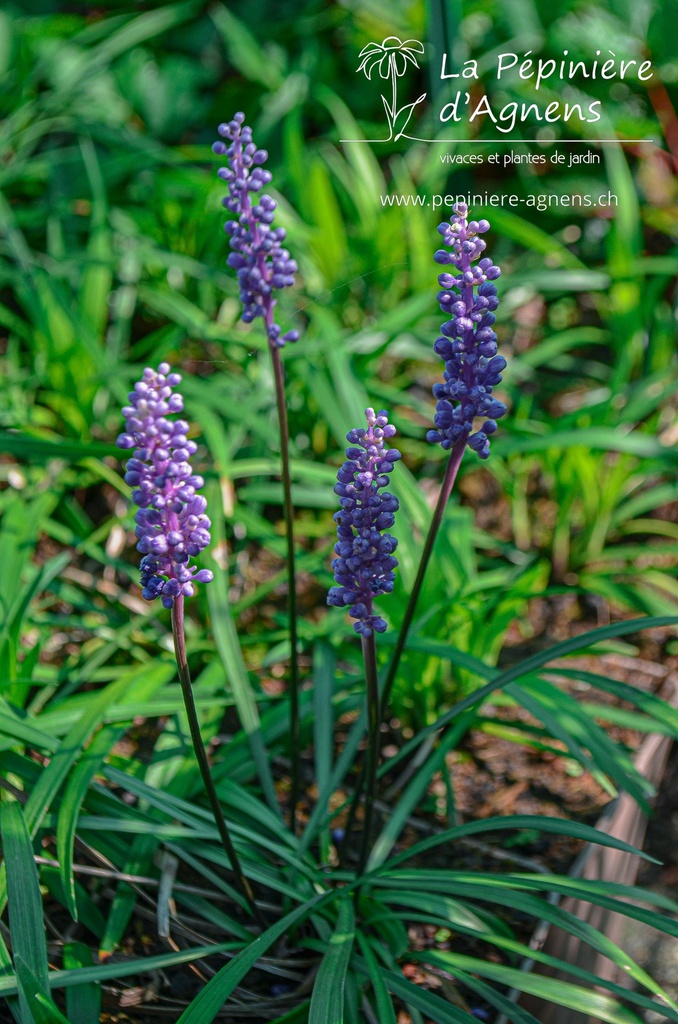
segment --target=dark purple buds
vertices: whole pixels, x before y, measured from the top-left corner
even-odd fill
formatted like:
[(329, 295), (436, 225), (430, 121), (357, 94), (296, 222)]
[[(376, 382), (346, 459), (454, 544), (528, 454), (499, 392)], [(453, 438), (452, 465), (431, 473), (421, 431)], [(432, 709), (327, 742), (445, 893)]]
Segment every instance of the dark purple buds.
[(330, 589), (327, 600), (330, 605), (349, 608), (349, 614), (358, 620), (353, 627), (358, 634), (368, 637), (374, 632), (383, 632), (387, 627), (386, 621), (373, 612), (373, 597), (392, 591), (395, 578), (394, 570), (398, 563), (392, 553), (397, 547), (397, 539), (382, 531), (393, 526), (398, 505), (398, 499), (388, 492), (379, 493), (388, 483), (388, 475), (401, 456), (397, 449), (385, 449), (384, 439), (395, 435), (395, 429), (388, 421), (386, 412), (367, 408), (366, 413), (367, 427), (353, 429), (346, 435), (351, 447), (346, 449), (347, 461), (340, 467), (335, 492), (341, 495), (341, 510), (335, 514), (338, 539), (332, 564), (336, 585)]
[[(441, 335), (434, 344), (434, 351), (445, 361), (444, 382), (433, 385), (433, 394), (437, 401), (434, 423), (437, 429), (427, 432), (427, 439), (448, 450), (462, 440), (482, 458), (488, 458), (490, 445), (487, 435), (497, 429), (495, 420), (506, 412), (506, 407), (492, 396), (492, 388), (501, 382), (501, 373), (507, 361), (497, 354), (497, 339), (492, 327), (498, 302), (494, 281), (501, 273), (489, 257), (482, 256), (487, 244), (479, 236), (490, 229), (488, 220), (468, 221), (466, 204), (459, 203), (454, 206), (451, 221), (437, 228), (449, 250), (439, 250), (433, 255), (436, 263), (452, 265), (458, 273), (441, 273), (437, 280), (443, 290), (437, 294), (441, 310), (452, 318), (441, 325)], [(491, 417), (480, 430), (472, 433), (474, 419), (480, 416)]]

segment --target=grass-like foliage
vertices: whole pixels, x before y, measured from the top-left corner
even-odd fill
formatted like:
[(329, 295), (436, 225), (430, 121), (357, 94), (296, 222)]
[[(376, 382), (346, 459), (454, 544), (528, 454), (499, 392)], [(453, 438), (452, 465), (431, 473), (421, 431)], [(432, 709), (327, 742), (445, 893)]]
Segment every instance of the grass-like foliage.
[[(540, 855), (553, 840), (651, 857), (573, 815), (461, 813), (456, 772), (473, 735), (502, 736), (650, 812), (654, 789), (635, 766), (630, 731), (678, 736), (678, 710), (663, 696), (610, 673), (602, 654), (675, 653), (678, 608), (676, 499), (675, 210), (663, 137), (674, 140), (668, 14), (648, 3), (636, 7), (632, 29), (605, 0), (583, 8), (490, 0), (472, 13), (438, 2), (394, 6), (206, 4), (187, 1), (138, 10), (126, 3), (64, 15), (56, 3), (0, 13), (0, 414), (0, 667), (0, 1019), (19, 1024), (94, 1024), (106, 1020), (304, 1024), (536, 1023), (549, 1002), (610, 1024), (640, 1023), (651, 1009), (678, 1023), (678, 1005), (622, 947), (575, 912), (569, 898), (678, 936), (678, 903), (631, 885), (558, 873)], [(422, 56), (454, 36), (457, 63), (513, 47), (584, 56), (585, 39), (601, 38), (622, 53), (651, 52), (660, 85), (647, 90), (632, 81), (609, 95), (591, 81), (587, 99), (605, 98), (604, 150), (586, 123), (567, 124), (602, 162), (550, 167), (548, 179), (511, 165), (491, 186), (504, 194), (616, 193), (617, 212), (596, 208), (399, 204), (391, 198), (467, 193), (472, 179), (438, 159), (431, 102), (444, 102), (442, 82), (425, 80)], [(588, 947), (592, 968), (565, 962), (530, 941), (544, 923)], [(522, 99), (516, 85), (487, 81), (490, 104)], [(594, 965), (600, 955), (618, 970), (600, 981)], [(374, 79), (384, 68), (386, 124)], [(659, 143), (643, 151), (623, 140), (651, 136)], [(521, 124), (510, 140), (531, 139), (535, 125)], [(421, 85), (408, 106), (406, 71)], [(494, 138), (488, 119), (472, 132)]]

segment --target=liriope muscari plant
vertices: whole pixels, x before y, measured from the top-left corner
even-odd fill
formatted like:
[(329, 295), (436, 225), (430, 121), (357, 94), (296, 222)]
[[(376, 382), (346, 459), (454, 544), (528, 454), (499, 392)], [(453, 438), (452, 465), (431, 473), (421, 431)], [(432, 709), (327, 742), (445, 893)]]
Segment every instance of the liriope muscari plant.
[(117, 438), (117, 446), (134, 452), (126, 464), (125, 482), (133, 487), (132, 500), (139, 507), (135, 516), (137, 548), (143, 555), (140, 563), (142, 595), (148, 602), (160, 598), (165, 608), (170, 608), (175, 655), (193, 746), (218, 830), (239, 888), (254, 916), (263, 923), (251, 886), (244, 873), (218, 798), (201, 734), (187, 659), (184, 624), (185, 599), (195, 594), (195, 583), (210, 583), (213, 573), (190, 562), (210, 543), (210, 521), (206, 514), (206, 499), (196, 493), (204, 484), (203, 478), (194, 474), (189, 461), (198, 446), (186, 437), (190, 426), (185, 420), (169, 418), (183, 410), (183, 397), (174, 390), (183, 378), (163, 362), (156, 370), (147, 367), (129, 395), (129, 405), (122, 409), (127, 428)]
[[(467, 204), (459, 202), (454, 205), (452, 219), (439, 225), (438, 230), (448, 248), (436, 250), (434, 258), (439, 265), (455, 267), (456, 273), (445, 271), (437, 279), (442, 289), (436, 294), (441, 310), (450, 317), (441, 326), (441, 332), (434, 345), (434, 351), (445, 360), (444, 382), (433, 385), (433, 394), (437, 401), (433, 429), (428, 432), (427, 439), (450, 452), (441, 488), (393, 655), (385, 678), (382, 699), (385, 705), (393, 684), (438, 532), (445, 513), (465, 450), (468, 446), (484, 460), (490, 455), (490, 437), (497, 429), (496, 420), (506, 413), (506, 406), (492, 395), (493, 388), (500, 383), (507, 360), (497, 354), (497, 338), (494, 328), (498, 303), (495, 281), (502, 273), (489, 257), (482, 257), (487, 245), (482, 237), (491, 227), (487, 220), (469, 220)], [(474, 427), (478, 418), (484, 419), (479, 428)]]
[(281, 450), (281, 464), (286, 531), (288, 588), (288, 613), (290, 648), (290, 744), (292, 764), (290, 805), (292, 822), (295, 823), (300, 783), (299, 686), (294, 524), (289, 449), (289, 433), (281, 350), (287, 342), (297, 342), (299, 332), (292, 328), (284, 333), (275, 320), (276, 292), (293, 284), (297, 265), (283, 245), (286, 235), (285, 228), (273, 226), (277, 202), (270, 195), (258, 193), (273, 180), (271, 173), (262, 166), (267, 159), (267, 153), (253, 142), (251, 128), (244, 124), (244, 114), (238, 111), (231, 121), (219, 125), (218, 131), (223, 140), (213, 143), (213, 152), (227, 158), (227, 166), (219, 168), (218, 175), (229, 187), (222, 204), (234, 216), (225, 223), (225, 231), (229, 235), (231, 251), (226, 263), (237, 272), (242, 308), (242, 320), (248, 324), (258, 318), (263, 320), (272, 360)]
[[(339, 469), (335, 489), (340, 504), (329, 604), (349, 612), (364, 654), (369, 733), (364, 772), (366, 794), (361, 847), (356, 871), (336, 870), (326, 861), (313, 871), (311, 845), (321, 824), (298, 842), (305, 860), (279, 859), (285, 866), (284, 895), (299, 878), (298, 904), (270, 925), (262, 916), (250, 884), (243, 872), (213, 784), (200, 732), (187, 664), (183, 624), (185, 600), (213, 577), (194, 562), (210, 541), (206, 504), (199, 492), (203, 482), (189, 465), (197, 445), (188, 439), (188, 422), (171, 418), (184, 409), (176, 388), (182, 379), (162, 362), (157, 371), (146, 368), (125, 409), (126, 430), (118, 439), (119, 447), (132, 450), (125, 479), (133, 487), (144, 598), (171, 609), (177, 663), (195, 752), (225, 850), (248, 909), (263, 930), (253, 943), (246, 937), (239, 952), (213, 976), (181, 1016), (179, 1024), (214, 1019), (245, 975), (281, 937), (286, 961), (292, 968), (295, 932), (308, 944), (310, 931), (321, 922), (313, 941), (325, 950), (318, 972), (301, 978), (279, 1020), (304, 1015), (309, 995), (308, 977), (314, 978), (308, 1020), (340, 1019), (346, 979), (365, 995), (365, 1020), (378, 1019), (368, 1000), (375, 998), (385, 1020), (396, 1019), (392, 996), (441, 1020), (473, 1020), (477, 1007), (451, 1008), (448, 1000), (420, 989), (392, 968), (393, 920), (452, 927), (478, 941), (538, 959), (540, 955), (506, 934), (505, 923), (494, 913), (475, 914), (475, 902), (521, 907), (538, 920), (544, 916), (578, 936), (580, 922), (561, 912), (551, 914), (538, 892), (561, 891), (563, 879), (520, 875), (486, 879), (482, 873), (421, 869), (404, 865), (437, 847), (500, 826), (487, 820), (456, 827), (388, 856), (395, 834), (370, 847), (378, 765), (380, 712), (387, 690), (379, 690), (376, 639), (387, 627), (379, 601), (394, 588), (397, 542), (391, 534), (399, 501), (386, 488), (400, 453), (387, 445), (396, 432), (385, 411), (366, 410), (366, 424), (347, 433), (346, 460)], [(435, 348), (445, 361), (444, 382), (436, 386), (435, 428), (428, 437), (450, 452), (443, 485), (400, 636), (406, 636), (427, 562), (466, 446), (485, 458), (503, 406), (492, 395), (505, 363), (497, 354), (493, 328), (498, 270), (484, 259), (474, 267), (484, 247), (477, 235), (487, 229), (485, 222), (467, 222), (465, 207), (457, 206), (451, 224), (440, 226), (453, 252), (438, 251), (437, 261), (455, 264), (458, 275), (441, 274), (440, 307), (453, 318), (444, 324)], [(491, 958), (429, 948), (410, 951), (407, 957), (442, 969), (466, 992), (480, 995), (486, 1004), (513, 1018), (514, 1005), (491, 982), (514, 982), (519, 990), (525, 973)], [(501, 827), (525, 828), (527, 822), (546, 832), (560, 832), (631, 853), (633, 848), (582, 825), (546, 818), (502, 817)], [(590, 928), (589, 941), (648, 988), (650, 995), (665, 995), (624, 953)], [(634, 892), (601, 882), (581, 895), (605, 905)], [(470, 704), (467, 697), (414, 739), (445, 732)], [(581, 988), (562, 982), (559, 999), (581, 998)], [(649, 998), (630, 993), (627, 998), (643, 1009), (656, 1006)], [(498, 686), (494, 679), (472, 699), (481, 700)], [(678, 1022), (678, 1006), (667, 1004), (667, 1018)], [(327, 802), (325, 821), (328, 826), (336, 812)], [(594, 984), (597, 976), (580, 970), (579, 977)], [(361, 956), (350, 955), (355, 935)], [(514, 666), (504, 682), (520, 678)], [(362, 797), (358, 788), (351, 807), (352, 813)], [(401, 831), (407, 819), (395, 808)], [(417, 770), (426, 786), (426, 763)], [(605, 1006), (616, 1012), (618, 1004), (606, 998)], [(336, 919), (333, 935), (327, 938), (330, 919)], [(519, 1007), (520, 1020), (531, 1016)]]
[[(357, 448), (347, 449), (348, 462), (341, 467), (336, 488), (343, 510), (335, 515), (338, 525), (337, 559), (332, 563), (338, 585), (329, 591), (328, 604), (346, 606), (357, 621), (353, 629), (361, 635), (366, 674), (369, 737), (364, 777), (366, 787), (365, 814), (360, 869), (365, 866), (376, 788), (378, 725), (389, 698), (435, 541), (467, 445), (485, 460), (490, 452), (490, 436), (497, 430), (497, 421), (506, 411), (504, 404), (492, 396), (492, 388), (499, 383), (507, 361), (497, 354), (497, 337), (493, 329), (498, 302), (495, 281), (502, 273), (490, 258), (481, 256), (487, 246), (481, 236), (491, 228), (487, 220), (468, 220), (468, 207), (462, 202), (455, 204), (451, 221), (440, 224), (438, 230), (449, 249), (438, 249), (433, 257), (438, 264), (454, 266), (456, 273), (440, 273), (438, 299), (442, 311), (451, 317), (443, 323), (433, 350), (445, 360), (444, 381), (433, 386), (433, 394), (437, 401), (433, 429), (426, 438), (451, 453), (395, 648), (381, 690), (378, 681), (374, 631), (385, 631), (386, 621), (372, 612), (372, 597), (392, 589), (395, 560), (392, 554), (397, 542), (389, 535), (379, 537), (379, 524), (389, 525), (398, 502), (391, 494), (382, 496), (388, 504), (382, 509), (377, 496), (369, 494), (367, 517), (357, 501), (363, 480), (376, 490), (372, 470), (366, 471)], [(399, 452), (379, 452), (388, 473)], [(362, 787), (362, 778), (350, 812), (349, 833)], [(384, 437), (396, 433), (382, 411)], [(366, 436), (365, 430), (348, 433), (349, 442)], [(368, 408), (368, 425), (380, 422)], [(484, 418), (479, 429), (475, 429), (477, 418)], [(382, 565), (389, 565), (389, 573), (382, 572)]]
[[(336, 586), (329, 590), (328, 604), (349, 609), (349, 614), (355, 619), (354, 630), (360, 635), (365, 669), (368, 736), (364, 775), (366, 790), (362, 843), (359, 865), (360, 873), (367, 860), (376, 787), (379, 748), (380, 702), (375, 634), (386, 631), (387, 621), (375, 612), (373, 605), (374, 598), (392, 591), (395, 579), (397, 539), (387, 532), (394, 524), (399, 499), (383, 489), (389, 485), (389, 475), (402, 454), (395, 448), (386, 448), (385, 441), (396, 434), (395, 426), (389, 424), (387, 412), (367, 408), (365, 412), (367, 426), (351, 429), (347, 435), (350, 447), (346, 449), (347, 459), (339, 469), (335, 492), (339, 497), (340, 510), (334, 515), (338, 537), (334, 550), (337, 557), (331, 562)], [(360, 797), (361, 784), (355, 799)]]

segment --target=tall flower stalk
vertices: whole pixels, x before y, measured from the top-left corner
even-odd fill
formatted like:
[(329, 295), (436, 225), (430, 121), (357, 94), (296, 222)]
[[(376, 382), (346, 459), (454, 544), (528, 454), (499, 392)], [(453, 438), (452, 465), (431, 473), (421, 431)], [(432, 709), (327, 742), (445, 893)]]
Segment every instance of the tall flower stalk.
[(293, 284), (297, 265), (282, 244), (286, 236), (285, 228), (272, 226), (277, 202), (267, 194), (257, 195), (272, 179), (271, 173), (262, 167), (267, 158), (267, 151), (257, 148), (253, 141), (251, 128), (244, 124), (244, 114), (238, 112), (230, 122), (221, 124), (217, 130), (224, 140), (213, 143), (213, 152), (227, 157), (227, 166), (219, 169), (218, 176), (228, 184), (229, 193), (222, 203), (235, 217), (224, 224), (232, 250), (226, 263), (237, 272), (243, 309), (242, 320), (248, 323), (259, 317), (263, 318), (272, 362), (281, 451), (281, 467), (286, 535), (286, 563), (288, 579), (288, 622), (290, 645), (290, 666), (289, 687), (290, 707), (291, 785), (290, 804), (292, 825), (294, 830), (300, 789), (299, 677), (294, 525), (294, 508), (292, 498), (288, 424), (281, 350), (287, 342), (296, 342), (300, 336), (296, 330), (283, 331), (275, 321), (276, 291)]
[(198, 448), (187, 436), (189, 424), (182, 419), (172, 420), (167, 417), (183, 410), (183, 397), (173, 390), (182, 381), (179, 374), (170, 372), (170, 365), (162, 362), (156, 371), (148, 367), (129, 395), (130, 404), (122, 409), (127, 429), (117, 437), (117, 446), (134, 452), (126, 464), (125, 481), (133, 487), (132, 499), (138, 508), (135, 518), (138, 550), (143, 554), (140, 565), (142, 596), (150, 602), (159, 597), (166, 608), (170, 608), (176, 660), (193, 747), (220, 837), (240, 891), (255, 919), (264, 927), (265, 922), (255, 903), (253, 891), (243, 870), (221, 808), (201, 734), (186, 654), (184, 623), (184, 600), (195, 593), (195, 584), (212, 582), (213, 573), (189, 563), (210, 543), (210, 521), (206, 514), (206, 499), (196, 493), (204, 484), (203, 478), (193, 473), (189, 460)]
[[(382, 707), (386, 706), (406, 642), (437, 535), (467, 446), (485, 460), (490, 454), (490, 437), (497, 429), (496, 420), (507, 412), (504, 404), (491, 396), (493, 387), (500, 383), (506, 360), (497, 354), (497, 337), (493, 328), (498, 301), (494, 282), (502, 273), (489, 257), (481, 257), (487, 245), (480, 236), (490, 229), (488, 220), (468, 220), (468, 209), (465, 203), (456, 203), (450, 222), (442, 223), (438, 229), (447, 248), (436, 251), (434, 258), (437, 264), (454, 266), (456, 273), (442, 272), (437, 279), (442, 289), (436, 294), (441, 310), (451, 316), (441, 327), (441, 333), (434, 345), (434, 351), (445, 360), (444, 382), (433, 385), (433, 394), (437, 401), (434, 421), (435, 429), (428, 432), (427, 439), (450, 452), (441, 488), (393, 655), (382, 688)], [(485, 418), (479, 429), (473, 429), (476, 418)]]
[(355, 428), (346, 435), (351, 447), (346, 449), (347, 461), (341, 465), (334, 490), (339, 496), (340, 510), (333, 516), (337, 526), (336, 558), (332, 562), (336, 586), (329, 590), (328, 604), (349, 609), (349, 613), (355, 620), (354, 631), (360, 635), (365, 669), (368, 737), (363, 779), (357, 787), (347, 832), (347, 839), (364, 783), (366, 796), (362, 839), (358, 870), (361, 874), (367, 861), (376, 793), (381, 715), (375, 634), (386, 631), (387, 623), (373, 608), (373, 598), (393, 590), (397, 560), (393, 553), (397, 546), (397, 539), (385, 531), (394, 525), (398, 502), (394, 495), (382, 489), (388, 485), (390, 473), (401, 456), (396, 448), (387, 449), (384, 442), (395, 434), (395, 427), (388, 423), (387, 413), (369, 408), (365, 411), (367, 427)]

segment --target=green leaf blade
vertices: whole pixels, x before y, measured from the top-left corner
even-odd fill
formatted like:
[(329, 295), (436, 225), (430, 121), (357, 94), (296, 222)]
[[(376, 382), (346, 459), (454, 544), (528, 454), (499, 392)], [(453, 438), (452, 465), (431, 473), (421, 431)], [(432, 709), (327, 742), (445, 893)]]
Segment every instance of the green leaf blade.
[(336, 928), (330, 940), (329, 948), (321, 963), (313, 990), (308, 1024), (344, 1024), (344, 999), (347, 973), (355, 935), (355, 914), (351, 897), (340, 900)]

